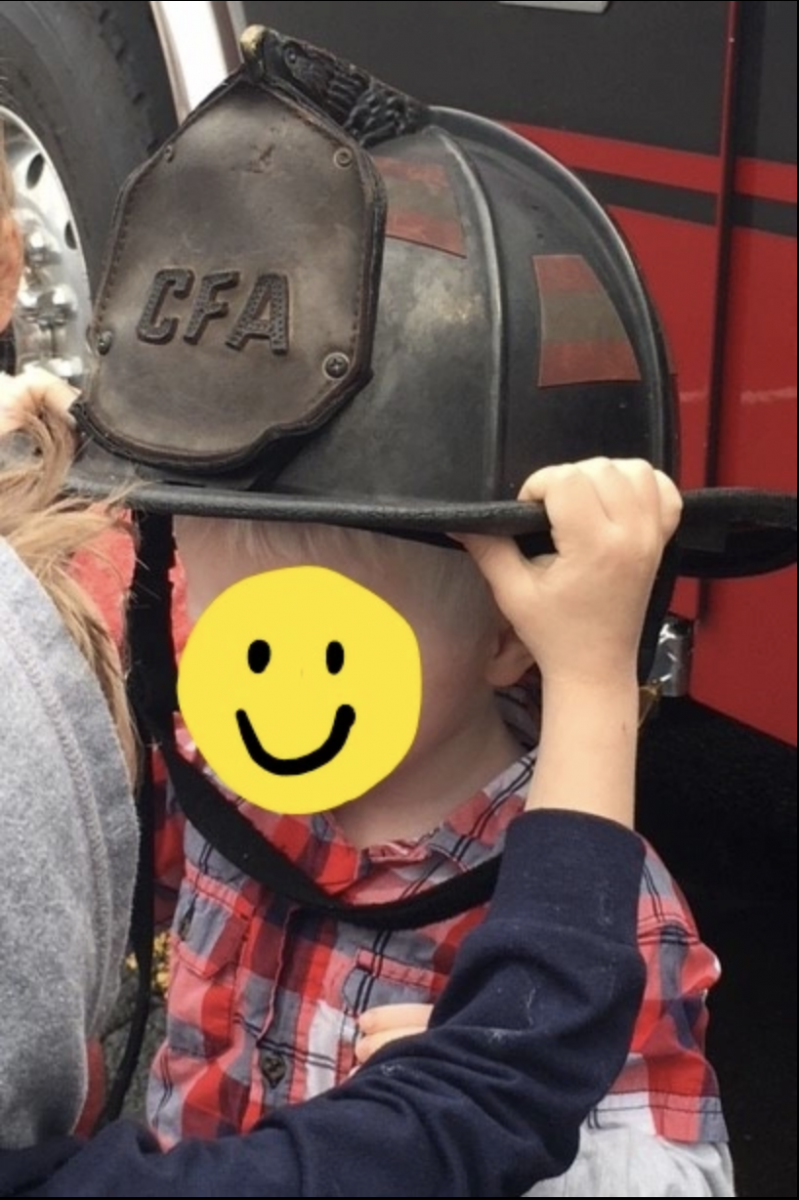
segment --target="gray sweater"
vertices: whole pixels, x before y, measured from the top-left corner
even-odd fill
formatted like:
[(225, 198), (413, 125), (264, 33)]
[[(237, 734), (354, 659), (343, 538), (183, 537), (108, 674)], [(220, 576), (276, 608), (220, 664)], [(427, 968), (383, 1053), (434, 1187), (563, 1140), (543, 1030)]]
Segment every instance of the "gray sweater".
[(0, 887), (0, 1150), (28, 1146), (44, 1138), (72, 1130), (87, 1093), (85, 1041), (98, 1032), (114, 999), (126, 939), (135, 869), (137, 838), (134, 810), (117, 736), (93, 673), (65, 630), (49, 597), (4, 541), (0, 540)]

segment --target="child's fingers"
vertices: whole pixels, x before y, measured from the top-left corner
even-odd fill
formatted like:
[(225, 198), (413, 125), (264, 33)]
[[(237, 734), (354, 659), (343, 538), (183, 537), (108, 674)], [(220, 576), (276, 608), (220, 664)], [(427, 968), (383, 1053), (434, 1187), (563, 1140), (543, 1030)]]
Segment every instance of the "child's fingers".
[[(607, 521), (607, 516), (599, 496), (595, 480), (587, 468), (591, 464), (581, 463), (548, 467), (536, 472), (526, 480), (519, 494), (520, 501), (537, 501), (544, 504), (550, 522), (553, 540), (558, 550), (562, 549), (561, 539), (564, 531), (570, 534), (577, 532), (580, 539), (589, 542), (593, 541)], [(599, 460), (595, 461), (595, 469), (599, 469)]]
[(60, 415), (70, 423), (69, 410), (79, 393), (65, 382), (42, 369), (38, 368), (26, 371), (17, 376), (0, 375), (0, 434), (12, 433), (18, 430), (29, 414), (34, 414), (45, 408)]
[(417, 1036), (426, 1031), (427, 1023), (416, 1025), (384, 1031), (383, 1033), (370, 1035), (359, 1039), (355, 1048), (356, 1059), (359, 1066), (363, 1066), (372, 1056), (389, 1044), (402, 1038)]
[(368, 1010), (360, 1016), (358, 1022), (361, 1033), (365, 1036), (382, 1033), (389, 1030), (408, 1027), (427, 1027), (432, 1011), (432, 1005), (408, 1003), (378, 1006)]
[(427, 1029), (433, 1005), (425, 1004), (397, 1004), (377, 1007), (362, 1014), (358, 1022), (361, 1035), (356, 1045), (355, 1052), (357, 1063), (362, 1066), (374, 1053), (398, 1038), (418, 1035)]
[(618, 459), (596, 458), (579, 463), (545, 468), (531, 476), (522, 487), (520, 499), (544, 501), (556, 535), (558, 527), (578, 518), (582, 529), (587, 529), (600, 513), (614, 523), (629, 525), (631, 521), (658, 516), (665, 540), (669, 539), (678, 528), (683, 502), (675, 484), (666, 474), (653, 468), (651, 464), (641, 459)]
[(591, 482), (602, 510), (609, 521), (614, 524), (627, 526), (639, 516), (644, 516), (647, 511), (659, 511), (659, 503), (651, 466), (640, 460), (612, 460), (605, 458), (596, 458), (580, 464), (580, 468)]
[(683, 509), (683, 499), (674, 481), (662, 471), (655, 471), (655, 479), (660, 497), (662, 523), (665, 539), (670, 540), (676, 532), (681, 520)]
[(458, 539), (467, 550), (489, 583), (493, 585), (497, 581), (501, 581), (508, 571), (517, 570), (519, 565), (525, 561), (517, 545), (512, 539), (507, 538), (470, 534), (468, 535), (458, 535)]
[(530, 475), (525, 481), (518, 495), (519, 501), (534, 501), (543, 502), (547, 493), (554, 481), (562, 479), (567, 468), (574, 464), (562, 464), (542, 468)]
[(678, 527), (682, 513), (683, 501), (677, 486), (670, 477), (644, 460), (621, 460), (614, 464), (619, 472), (626, 477), (636, 496), (638, 505), (638, 515), (645, 520), (656, 525), (659, 539), (665, 542), (669, 541)]
[(517, 544), (512, 539), (474, 535), (463, 535), (458, 538), (473, 558), (478, 568), (491, 589), (498, 608), (513, 625), (528, 605), (531, 580), (537, 573), (546, 568), (552, 556), (543, 556), (530, 561), (524, 558)]

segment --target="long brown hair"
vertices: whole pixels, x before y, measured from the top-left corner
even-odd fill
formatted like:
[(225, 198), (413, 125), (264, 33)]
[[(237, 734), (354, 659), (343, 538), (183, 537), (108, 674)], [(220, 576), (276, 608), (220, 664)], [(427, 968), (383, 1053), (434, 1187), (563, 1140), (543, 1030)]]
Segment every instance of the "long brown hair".
[(79, 499), (63, 498), (63, 485), (73, 457), (74, 437), (64, 418), (46, 411), (25, 417), (19, 434), (13, 436), (29, 438), (32, 452), (0, 468), (0, 533), (51, 598), (66, 628), (96, 676), (111, 712), (132, 782), (136, 776), (137, 746), (125, 693), (123, 673), (116, 646), (96, 606), (72, 574), (72, 560), (78, 550), (93, 550), (92, 544), (99, 534), (111, 527), (123, 525), (122, 518), (111, 509), (100, 510)]

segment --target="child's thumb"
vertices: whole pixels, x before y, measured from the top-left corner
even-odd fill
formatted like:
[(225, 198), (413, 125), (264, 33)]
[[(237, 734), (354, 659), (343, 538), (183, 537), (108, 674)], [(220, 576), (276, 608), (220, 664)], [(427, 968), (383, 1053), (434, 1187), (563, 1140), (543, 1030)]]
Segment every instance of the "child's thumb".
[(503, 608), (503, 599), (509, 599), (520, 570), (527, 565), (517, 545), (512, 539), (468, 534), (470, 535), (457, 535), (457, 539), (466, 549), (491, 587), (498, 604)]

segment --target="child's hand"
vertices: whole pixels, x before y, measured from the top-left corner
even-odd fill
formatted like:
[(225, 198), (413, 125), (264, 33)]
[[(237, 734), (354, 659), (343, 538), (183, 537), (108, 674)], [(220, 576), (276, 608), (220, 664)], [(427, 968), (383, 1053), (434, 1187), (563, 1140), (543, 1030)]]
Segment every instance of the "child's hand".
[(520, 492), (520, 500), (544, 502), (551, 524), (557, 554), (526, 561), (512, 540), (472, 536), (459, 538), (472, 554), (491, 587), (498, 605), (536, 661), (545, 681), (590, 684), (626, 679), (634, 672), (642, 626), (653, 582), (665, 547), (679, 524), (682, 500), (672, 480), (643, 461), (595, 459), (577, 464), (545, 468), (529, 478)]
[(69, 410), (79, 393), (64, 381), (39, 368), (26, 371), (15, 377), (0, 372), (0, 436), (18, 431), (25, 424), (26, 415), (40, 413), (44, 408), (70, 421)]
[(397, 1004), (374, 1008), (363, 1014), (359, 1020), (361, 1036), (356, 1046), (356, 1058), (359, 1066), (363, 1066), (376, 1052), (395, 1040), (424, 1032), (427, 1028), (432, 1010), (432, 1005), (415, 1004)]

